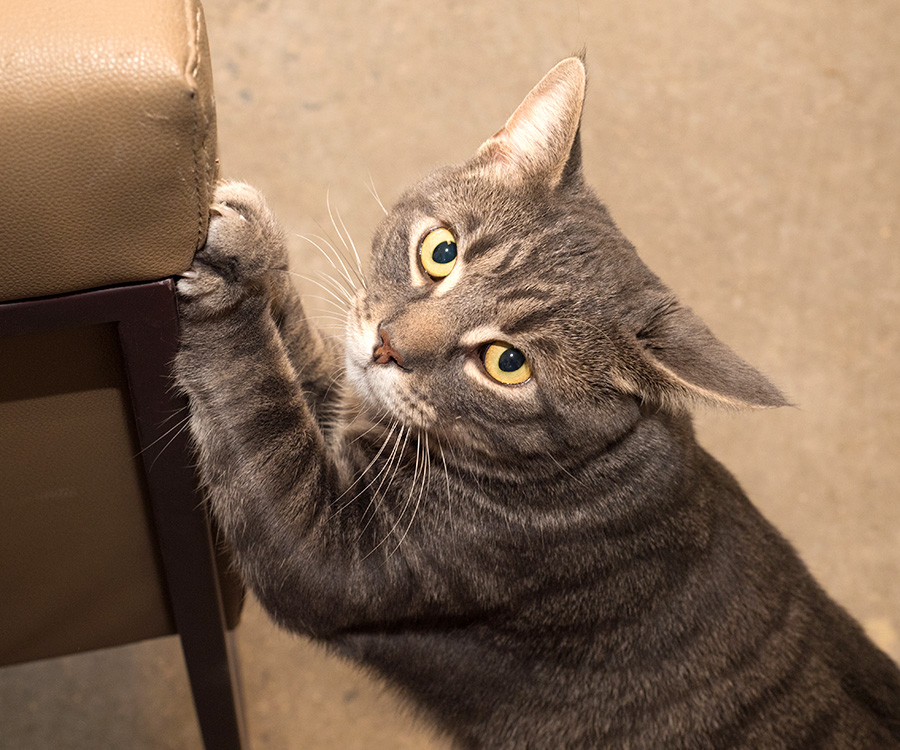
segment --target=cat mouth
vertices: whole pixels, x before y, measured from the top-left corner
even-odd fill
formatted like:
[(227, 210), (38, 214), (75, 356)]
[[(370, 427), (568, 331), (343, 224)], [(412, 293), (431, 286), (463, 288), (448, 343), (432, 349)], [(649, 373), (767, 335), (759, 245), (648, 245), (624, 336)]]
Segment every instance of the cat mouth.
[(402, 381), (403, 377), (403, 368), (377, 365), (370, 365), (363, 371), (361, 381), (362, 389), (357, 389), (358, 394), (364, 402), (406, 425), (428, 430), (435, 424), (436, 416), (435, 410), (414, 396)]
[(370, 343), (374, 337), (366, 326), (348, 326), (345, 347), (346, 373), (348, 383), (366, 409), (368, 418), (378, 421), (395, 419), (408, 426), (426, 429), (433, 424), (436, 415), (410, 393), (405, 378), (410, 371), (403, 362), (402, 355), (390, 346), (389, 339), (380, 338), (381, 344), (373, 348)]

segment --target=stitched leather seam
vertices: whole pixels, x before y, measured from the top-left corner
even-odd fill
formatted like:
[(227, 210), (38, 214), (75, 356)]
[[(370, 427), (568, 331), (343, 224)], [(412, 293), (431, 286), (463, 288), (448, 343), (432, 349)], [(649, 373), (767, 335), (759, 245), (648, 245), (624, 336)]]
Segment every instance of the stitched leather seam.
[(192, 101), (193, 129), (192, 141), (194, 186), (197, 205), (197, 233), (195, 241), (195, 250), (200, 248), (203, 232), (203, 202), (201, 192), (201, 151), (199, 117), (199, 87), (197, 81), (197, 77), (200, 65), (201, 43), (201, 10), (198, 5), (195, 12), (191, 13), (193, 4), (191, 0), (186, 0), (185, 8), (188, 21), (193, 21), (194, 29), (188, 29), (189, 33), (193, 30), (193, 38), (189, 40), (189, 55), (186, 67), (186, 76)]

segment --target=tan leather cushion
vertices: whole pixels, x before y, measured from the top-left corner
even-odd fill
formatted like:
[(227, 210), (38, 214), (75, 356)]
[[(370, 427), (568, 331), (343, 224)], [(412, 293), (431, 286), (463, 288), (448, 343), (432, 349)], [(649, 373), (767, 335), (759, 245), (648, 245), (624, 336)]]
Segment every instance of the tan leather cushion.
[(0, 253), (0, 300), (28, 298), (171, 275), (185, 269), (206, 234), (208, 204), (215, 175), (215, 123), (211, 72), (205, 26), (197, 0), (0, 0)]

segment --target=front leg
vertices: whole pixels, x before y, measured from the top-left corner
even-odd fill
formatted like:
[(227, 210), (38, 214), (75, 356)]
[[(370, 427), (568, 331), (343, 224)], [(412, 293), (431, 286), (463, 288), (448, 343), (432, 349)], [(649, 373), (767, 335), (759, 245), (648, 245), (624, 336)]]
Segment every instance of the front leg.
[[(354, 623), (380, 620), (398, 592), (410, 590), (409, 573), (399, 554), (387, 561), (383, 556), (366, 557), (359, 549), (361, 515), (341, 495), (350, 482), (349, 471), (340, 469), (328, 449), (276, 321), (283, 318), (283, 285), (286, 258), (281, 234), (259, 194), (245, 186), (227, 184), (218, 190), (207, 243), (178, 287), (183, 329), (182, 346), (175, 363), (176, 382), (190, 396), (191, 428), (198, 452), (199, 470), (213, 514), (233, 546), (244, 577), (265, 606), (281, 623), (315, 634), (353, 627)], [(308, 348), (294, 340), (294, 357), (302, 357)], [(303, 312), (298, 306), (291, 311), (295, 326)]]
[[(258, 282), (264, 284), (271, 304), (271, 311), (291, 363), (299, 377), (305, 398), (323, 426), (327, 425), (329, 407), (339, 391), (334, 385), (340, 359), (338, 351), (324, 340), (319, 331), (307, 321), (297, 289), (291, 281), (284, 233), (259, 191), (245, 183), (225, 181), (217, 186), (211, 211), (210, 240), (198, 254), (188, 280), (181, 283), (179, 289), (185, 308), (206, 309), (211, 313), (227, 309), (238, 300), (228, 295), (242, 296), (244, 287)], [(222, 272), (222, 280), (208, 274), (198, 276), (214, 247), (220, 251), (217, 260)], [(231, 279), (238, 273), (243, 279)], [(221, 283), (234, 280), (241, 283)]]
[(339, 412), (342, 378), (341, 354), (336, 342), (327, 339), (307, 320), (298, 291), (290, 279), (289, 273), (285, 270), (272, 280), (271, 291), (273, 318), (286, 350), (286, 354), (298, 377), (299, 384), (308, 404), (313, 411), (320, 427), (327, 432), (335, 428)]

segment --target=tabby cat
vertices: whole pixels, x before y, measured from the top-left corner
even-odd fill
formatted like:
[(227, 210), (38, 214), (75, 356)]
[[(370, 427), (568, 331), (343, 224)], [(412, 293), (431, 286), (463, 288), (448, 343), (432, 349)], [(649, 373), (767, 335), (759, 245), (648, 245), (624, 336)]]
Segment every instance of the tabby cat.
[(224, 182), (217, 190), (207, 244), (178, 283), (184, 339), (176, 364), (177, 381), (191, 401), (191, 427), (211, 510), (235, 550), (241, 574), (275, 620), (382, 674), (461, 748), (520, 749), (596, 748), (900, 748), (900, 673), (815, 583), (787, 542), (750, 504), (733, 477), (695, 442), (688, 410), (695, 403), (771, 408), (786, 403), (779, 391), (728, 348), (646, 268), (583, 179), (579, 130), (585, 87), (584, 62), (573, 57), (560, 63), (534, 88), (503, 128), (462, 165), (438, 169), (402, 196), (375, 233), (370, 274), (349, 307), (343, 351), (327, 343), (306, 319), (287, 272), (284, 236), (259, 193), (245, 184)]

